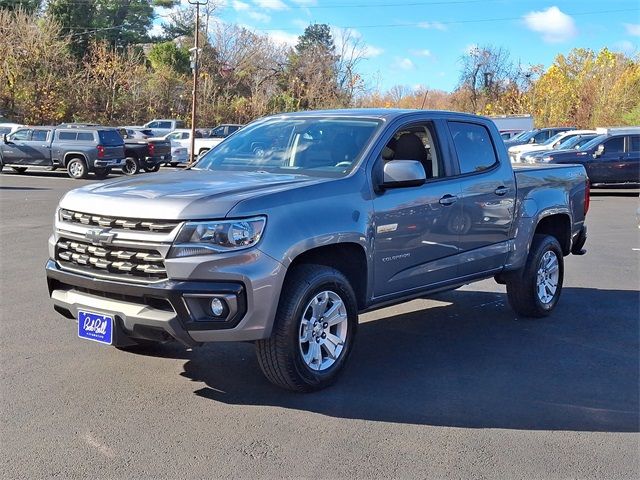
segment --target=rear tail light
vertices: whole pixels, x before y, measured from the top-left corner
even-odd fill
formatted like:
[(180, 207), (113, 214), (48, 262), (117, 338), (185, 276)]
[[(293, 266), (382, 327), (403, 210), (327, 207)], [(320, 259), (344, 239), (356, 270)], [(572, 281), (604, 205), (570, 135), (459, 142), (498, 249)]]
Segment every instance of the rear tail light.
[(154, 156), (155, 152), (155, 144), (151, 143), (148, 143), (148, 146), (149, 156)]
[(105, 151), (105, 147), (101, 145), (98, 145), (97, 148), (97, 157), (100, 158), (104, 158)]
[(586, 216), (590, 206), (590, 183), (589, 179), (587, 179), (585, 185), (585, 189), (584, 210), (584, 215)]

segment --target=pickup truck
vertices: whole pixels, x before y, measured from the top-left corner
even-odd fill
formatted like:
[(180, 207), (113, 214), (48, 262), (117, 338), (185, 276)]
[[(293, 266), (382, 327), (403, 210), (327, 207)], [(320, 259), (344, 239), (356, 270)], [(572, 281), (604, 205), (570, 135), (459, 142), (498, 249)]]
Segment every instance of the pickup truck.
[[(191, 129), (178, 129), (163, 137), (162, 138), (171, 142), (175, 146), (186, 148), (188, 157), (190, 157), (191, 149)], [(223, 138), (204, 138), (200, 131), (196, 130), (196, 133), (194, 141), (194, 149), (197, 157), (205, 153), (222, 142)], [(178, 163), (176, 160), (173, 166)]]
[(126, 175), (135, 175), (142, 169), (146, 172), (157, 172), (162, 164), (169, 163), (172, 161), (172, 146), (170, 141), (162, 139), (156, 139), (152, 138), (146, 139), (140, 139), (135, 136), (128, 133), (127, 129), (123, 128), (118, 130), (124, 140), (125, 148), (125, 161), (121, 171)]
[[(513, 169), (496, 126), (487, 118), (453, 112), (362, 109), (293, 113), (258, 119), (203, 156), (192, 168), (137, 179), (123, 178), (82, 187), (64, 195), (57, 210), (46, 270), (49, 291), (56, 311), (70, 319), (77, 319), (78, 336), (124, 349), (141, 344), (176, 340), (189, 348), (207, 342), (254, 341), (260, 367), (271, 382), (286, 389), (305, 392), (322, 389), (335, 381), (352, 352), (360, 313), (489, 278), (506, 285), (508, 301), (519, 317), (543, 317), (553, 312), (562, 291), (565, 255), (584, 253), (589, 187), (583, 166), (523, 165)], [(259, 155), (254, 152), (256, 141), (263, 146)]]
[(152, 131), (154, 137), (160, 137), (166, 135), (171, 132), (177, 129), (181, 129), (185, 127), (184, 121), (175, 119), (155, 119), (143, 125), (143, 129), (148, 129)]
[(124, 141), (115, 129), (104, 127), (75, 127), (25, 127), (3, 136), (0, 146), (0, 171), (5, 166), (10, 166), (15, 172), (22, 173), (32, 167), (45, 168), (52, 170), (65, 167), (70, 177), (77, 179), (86, 178), (90, 172), (96, 177), (102, 179), (107, 177), (112, 168), (124, 167), (125, 162)]

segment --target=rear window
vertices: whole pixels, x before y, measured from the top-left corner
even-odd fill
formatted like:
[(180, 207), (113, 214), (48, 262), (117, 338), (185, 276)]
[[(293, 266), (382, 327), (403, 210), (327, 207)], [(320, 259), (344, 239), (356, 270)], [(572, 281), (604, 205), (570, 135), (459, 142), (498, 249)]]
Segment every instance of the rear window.
[(123, 139), (121, 135), (115, 130), (101, 130), (97, 133), (99, 133), (100, 143), (103, 145), (123, 145)]
[(488, 130), (482, 125), (463, 122), (453, 122), (448, 122), (450, 131), (452, 136), (457, 154), (461, 172), (462, 174), (482, 171), (490, 168), (497, 163), (497, 159), (493, 144)]

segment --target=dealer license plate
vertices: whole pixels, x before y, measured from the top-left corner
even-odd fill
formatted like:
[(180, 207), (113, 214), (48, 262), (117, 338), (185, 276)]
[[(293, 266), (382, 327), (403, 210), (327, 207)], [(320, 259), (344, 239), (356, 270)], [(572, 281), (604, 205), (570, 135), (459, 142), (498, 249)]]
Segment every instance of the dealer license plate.
[(111, 345), (113, 340), (113, 317), (106, 315), (92, 312), (80, 311), (78, 313), (78, 336), (85, 339)]

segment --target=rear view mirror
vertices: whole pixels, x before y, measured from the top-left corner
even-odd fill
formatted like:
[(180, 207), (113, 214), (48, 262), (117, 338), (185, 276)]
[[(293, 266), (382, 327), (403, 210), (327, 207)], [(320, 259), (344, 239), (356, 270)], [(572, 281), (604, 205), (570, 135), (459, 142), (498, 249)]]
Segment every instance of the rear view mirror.
[(599, 144), (594, 153), (594, 158), (600, 157), (604, 152), (605, 150), (604, 144)]
[(425, 183), (426, 179), (426, 174), (423, 166), (419, 161), (409, 160), (393, 160), (385, 163), (383, 169), (383, 176), (382, 187), (387, 188), (395, 188), (419, 186)]

